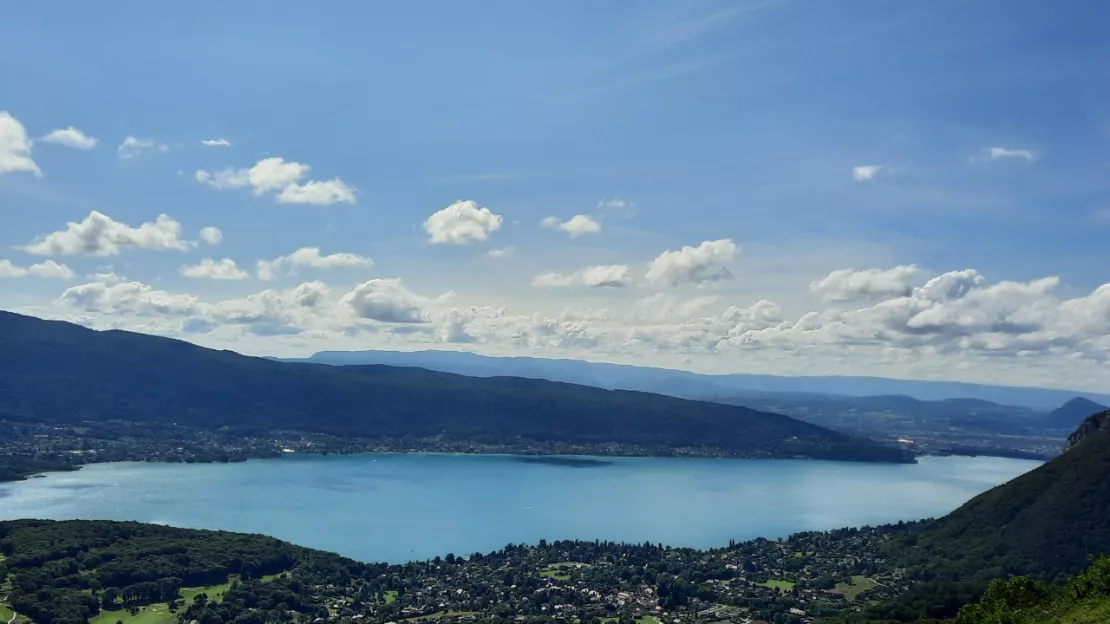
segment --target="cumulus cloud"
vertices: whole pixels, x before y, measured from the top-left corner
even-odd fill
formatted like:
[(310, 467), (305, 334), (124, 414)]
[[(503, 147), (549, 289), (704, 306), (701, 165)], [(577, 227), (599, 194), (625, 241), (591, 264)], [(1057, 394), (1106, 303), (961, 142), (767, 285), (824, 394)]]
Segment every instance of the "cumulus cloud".
[(601, 228), (598, 222), (586, 215), (580, 214), (574, 216), (565, 222), (555, 217), (547, 217), (541, 221), (541, 225), (548, 228), (555, 229), (565, 232), (573, 239), (585, 234), (591, 234), (600, 232)]
[(532, 281), (533, 285), (544, 287), (561, 287), (581, 285), (591, 287), (626, 287), (631, 281), (631, 269), (626, 265), (597, 265), (588, 267), (572, 273), (561, 273), (551, 272), (538, 275)]
[(1015, 159), (1030, 162), (1037, 160), (1038, 154), (1033, 150), (1001, 147), (989, 147), (983, 149), (982, 156), (985, 160), (992, 161), (1006, 159)]
[(212, 226), (201, 228), (200, 233), (200, 239), (205, 243), (211, 245), (219, 244), (223, 239), (222, 231), (219, 228)]
[(668, 250), (656, 257), (649, 265), (646, 276), (648, 281), (655, 284), (675, 286), (685, 282), (700, 284), (723, 280), (732, 279), (733, 275), (726, 266), (740, 250), (730, 238), (711, 241), (704, 241), (696, 247), (686, 246), (679, 250)]
[(503, 259), (511, 257), (513, 253), (514, 249), (513, 247), (504, 247), (506, 248), (490, 249), (486, 254), (487, 257), (498, 259)]
[(165, 152), (169, 150), (168, 146), (160, 143), (151, 138), (137, 138), (133, 136), (127, 136), (123, 142), (117, 147), (117, 154), (120, 159), (132, 159), (149, 152)]
[(361, 283), (341, 298), (342, 304), (350, 308), (359, 318), (388, 323), (421, 323), (426, 321), (425, 314), (430, 300), (413, 293), (404, 287), (402, 280), (398, 279), (374, 279)]
[(28, 137), (23, 125), (7, 111), (0, 111), (0, 173), (28, 172), (41, 177), (41, 171), (31, 157), (33, 143)]
[(126, 282), (111, 284), (100, 282), (91, 282), (66, 289), (59, 298), (60, 302), (74, 308), (90, 312), (109, 314), (122, 314), (152, 316), (185, 316), (197, 314), (203, 307), (197, 298), (191, 295), (167, 292), (139, 282)]
[(179, 273), (185, 277), (197, 279), (226, 280), (241, 280), (249, 278), (249, 274), (239, 268), (232, 259), (214, 260), (210, 258), (204, 258), (200, 263), (193, 265), (185, 265), (179, 268)]
[(185, 250), (189, 248), (189, 243), (181, 239), (181, 224), (167, 215), (161, 215), (153, 222), (145, 222), (134, 228), (97, 211), (92, 211), (82, 222), (69, 222), (65, 229), (48, 234), (33, 241), (22, 248), (26, 252), (38, 255), (79, 255), (110, 256), (118, 254), (123, 248), (139, 248), (155, 250)]
[(345, 203), (352, 204), (356, 203), (354, 189), (344, 183), (340, 179), (336, 178), (328, 181), (310, 181), (303, 185), (291, 184), (284, 187), (278, 197), (279, 203), (307, 204), (316, 205), (329, 205), (337, 203)]
[(89, 274), (85, 277), (92, 281), (99, 281), (107, 283), (116, 283), (124, 281), (129, 281), (124, 277), (117, 274), (113, 271), (106, 271), (104, 272), (98, 272)]
[(271, 280), (282, 275), (293, 275), (298, 267), (321, 269), (352, 267), (368, 267), (374, 265), (371, 258), (351, 253), (338, 253), (327, 255), (322, 255), (320, 249), (315, 247), (302, 247), (290, 254), (278, 257), (270, 261), (258, 261), (256, 267), (258, 279)]
[(875, 178), (886, 167), (883, 165), (864, 165), (852, 167), (852, 179), (858, 182), (869, 181)]
[(824, 278), (810, 283), (810, 291), (820, 294), (828, 301), (849, 301), (863, 299), (896, 297), (910, 294), (917, 279), (923, 275), (922, 271), (913, 265), (904, 265), (886, 269), (873, 269), (861, 270), (845, 269), (834, 271)]
[(42, 140), (48, 143), (52, 143), (84, 151), (90, 150), (97, 145), (98, 139), (88, 136), (78, 129), (70, 125), (67, 129), (56, 129), (44, 136)]
[(69, 280), (74, 277), (74, 272), (65, 265), (51, 260), (47, 260), (41, 263), (34, 264), (26, 268), (14, 265), (10, 260), (0, 259), (0, 278), (13, 278), (34, 277), (46, 279), (56, 279)]
[(491, 233), (499, 229), (503, 222), (503, 216), (494, 213), (485, 207), (478, 207), (477, 202), (460, 200), (430, 215), (423, 224), (424, 229), (429, 235), (429, 242), (436, 244), (466, 244), (487, 241)]
[(223, 138), (217, 138), (215, 139), (207, 139), (201, 141), (202, 145), (209, 147), (228, 147), (232, 145), (227, 139)]
[(299, 183), (312, 169), (307, 165), (277, 157), (270, 157), (260, 160), (250, 168), (229, 168), (218, 171), (197, 170), (194, 175), (197, 182), (219, 189), (250, 188), (253, 194), (258, 195), (275, 192), (278, 203), (325, 205), (339, 203), (356, 203), (356, 190), (337, 178), (326, 181), (311, 181)]

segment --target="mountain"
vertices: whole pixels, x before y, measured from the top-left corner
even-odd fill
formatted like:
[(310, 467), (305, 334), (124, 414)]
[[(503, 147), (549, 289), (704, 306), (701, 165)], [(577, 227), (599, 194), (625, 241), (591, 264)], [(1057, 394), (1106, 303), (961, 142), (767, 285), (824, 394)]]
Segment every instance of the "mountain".
[(1093, 427), (1062, 455), (1030, 472), (980, 495), (938, 521), (935, 526), (918, 536), (916, 545), (905, 554), (911, 562), (923, 563), (930, 573), (943, 578), (988, 578), (1030, 574), (1052, 582), (1077, 573), (1087, 565), (1089, 556), (1110, 552), (1110, 478), (1110, 433), (1105, 426), (1110, 418), (1105, 414), (1097, 420), (1102, 425)]
[(898, 432), (905, 434), (928, 430), (932, 431), (1015, 434), (1044, 429), (1044, 413), (1027, 408), (973, 399), (950, 399), (925, 401), (906, 396), (879, 396), (857, 397), (826, 395), (782, 393), (764, 393), (706, 398), (723, 403), (783, 414), (823, 426), (848, 432), (865, 431), (871, 434)]
[[(892, 622), (923, 622), (955, 617), (960, 608), (979, 599), (988, 586), (996, 587), (998, 580), (1027, 575), (1037, 582), (1063, 583), (1089, 566), (1091, 558), (1110, 553), (1110, 478), (1110, 413), (1093, 417), (1073, 435), (1074, 444), (1060, 456), (1027, 473), (982, 494), (918, 532), (911, 532), (891, 544), (888, 554), (909, 577), (921, 582), (900, 596), (830, 620), (838, 624), (888, 624)], [(1027, 620), (988, 619), (983, 621), (1022, 624)], [(981, 624), (978, 619), (963, 619), (969, 624)], [(1032, 619), (1029, 624), (1049, 621)]]
[(1045, 419), (1046, 426), (1053, 428), (1071, 431), (1082, 423), (1093, 414), (1107, 410), (1107, 406), (1099, 404), (1082, 397), (1077, 397), (1070, 400), (1057, 409), (1049, 413)]
[(106, 422), (171, 423), (244, 435), (267, 435), (278, 430), (419, 443), (434, 438), (488, 445), (550, 444), (620, 444), (662, 454), (679, 447), (713, 449), (724, 454), (758, 457), (806, 457), (869, 461), (913, 461), (904, 451), (775, 414), (712, 403), (522, 378), (475, 378), (420, 369), (379, 366), (336, 367), (282, 362), (207, 349), (182, 341), (122, 331), (96, 331), (75, 325), (3, 312), (0, 316), (0, 420), (46, 423)]
[(1107, 431), (1110, 430), (1110, 409), (1090, 416), (1068, 437), (1065, 452), (1070, 450)]
[(750, 393), (798, 393), (853, 396), (898, 395), (929, 401), (959, 398), (974, 399), (1041, 410), (1050, 410), (1076, 395), (1096, 401), (1110, 402), (1110, 395), (1044, 388), (995, 386), (959, 382), (903, 380), (861, 376), (803, 376), (795, 377), (751, 374), (705, 375), (685, 371), (573, 360), (526, 357), (492, 357), (457, 351), (422, 351), (404, 352), (376, 351), (327, 351), (293, 361), (340, 365), (378, 364), (415, 367), (480, 377), (499, 376), (516, 376), (580, 384), (612, 389), (639, 390), (689, 398), (703, 398)]

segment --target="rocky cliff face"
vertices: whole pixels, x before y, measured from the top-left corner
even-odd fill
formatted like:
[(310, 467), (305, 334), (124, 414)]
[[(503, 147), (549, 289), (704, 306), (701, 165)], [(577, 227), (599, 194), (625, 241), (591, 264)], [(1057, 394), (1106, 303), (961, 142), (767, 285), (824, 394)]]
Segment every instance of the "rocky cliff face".
[(1110, 431), (1110, 409), (1093, 415), (1089, 417), (1080, 425), (1078, 429), (1069, 436), (1065, 448), (1065, 452), (1082, 443), (1092, 436), (1103, 432)]

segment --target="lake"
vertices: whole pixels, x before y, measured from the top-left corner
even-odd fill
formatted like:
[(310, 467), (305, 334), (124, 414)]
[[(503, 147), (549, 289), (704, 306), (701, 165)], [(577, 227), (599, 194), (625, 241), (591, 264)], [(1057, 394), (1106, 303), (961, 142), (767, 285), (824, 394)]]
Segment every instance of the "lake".
[(233, 464), (181, 464), (121, 463), (90, 465), (77, 472), (56, 473), (22, 482), (0, 484), (0, 519), (26, 518), (135, 520), (187, 527), (260, 533), (367, 561), (400, 562), (443, 555), (493, 551), (507, 544), (570, 538), (662, 543), (675, 546), (712, 547), (726, 545), (729, 539), (778, 538), (799, 531), (877, 524), (944, 515), (975, 495), (1038, 466), (1041, 462), (987, 457), (923, 457), (918, 464), (873, 464), (823, 461), (642, 458), (576, 458), (545, 461), (507, 456), (431, 454), (375, 454), (347, 456), (295, 456)]

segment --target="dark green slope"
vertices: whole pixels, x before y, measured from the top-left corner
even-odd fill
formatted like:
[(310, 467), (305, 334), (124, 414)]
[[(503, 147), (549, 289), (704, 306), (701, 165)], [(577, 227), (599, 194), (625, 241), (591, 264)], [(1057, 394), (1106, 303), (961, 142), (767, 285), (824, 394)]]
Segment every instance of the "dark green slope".
[(937, 522), (936, 526), (920, 535), (914, 548), (907, 550), (908, 561), (923, 565), (931, 572), (943, 578), (989, 578), (1028, 573), (1052, 582), (1077, 573), (1087, 565), (1089, 556), (1110, 552), (1110, 433), (1099, 432), (1055, 459), (1028, 473), (978, 496)]
[[(308, 617), (306, 621), (329, 615), (325, 605), (309, 591), (310, 584), (331, 582), (356, 576), (375, 578), (387, 566), (363, 564), (328, 553), (300, 547), (267, 536), (185, 529), (131, 522), (18, 520), (0, 523), (0, 584), (6, 588), (5, 601), (18, 613), (40, 624), (83, 624), (102, 609), (119, 612), (108, 621), (127, 618), (126, 608), (180, 599), (179, 589), (223, 584), (231, 580), (243, 583), (225, 591), (223, 610), (245, 603), (255, 607), (260, 596)], [(287, 572), (294, 576), (267, 584), (264, 588), (249, 585), (250, 581)]]
[(802, 455), (818, 458), (876, 461), (909, 461), (903, 451), (778, 415), (743, 408), (635, 392), (617, 391), (521, 378), (474, 378), (419, 369), (378, 366), (335, 367), (312, 364), (284, 363), (198, 347), (186, 342), (120, 331), (97, 332), (71, 324), (0, 312), (0, 419), (53, 423), (114, 420), (169, 423), (255, 435), (281, 430), (376, 438), (427, 438), (432, 436), (488, 444), (512, 444), (520, 442), (613, 443), (656, 449), (679, 447), (709, 447), (741, 455), (779, 457)]

